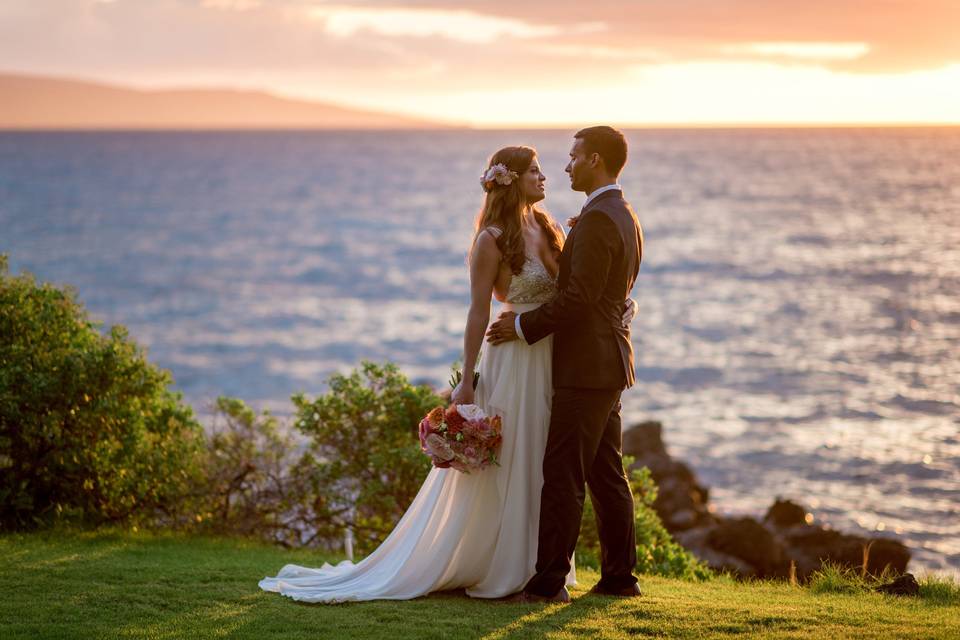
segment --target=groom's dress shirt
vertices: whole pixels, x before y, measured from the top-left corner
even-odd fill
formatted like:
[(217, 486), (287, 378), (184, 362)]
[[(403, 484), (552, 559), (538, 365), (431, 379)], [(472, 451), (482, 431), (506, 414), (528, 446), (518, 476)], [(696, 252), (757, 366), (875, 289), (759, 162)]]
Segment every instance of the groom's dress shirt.
[[(582, 211), (599, 195), (608, 191), (615, 190), (622, 190), (622, 186), (617, 183), (613, 183), (599, 188), (588, 194), (585, 202), (581, 211)], [(520, 322), (520, 313), (515, 318), (515, 330), (519, 338), (525, 341)]]
[(615, 190), (622, 190), (622, 186), (617, 183), (613, 183), (599, 188), (587, 195), (587, 198), (583, 206), (583, 210), (599, 195), (608, 191)]

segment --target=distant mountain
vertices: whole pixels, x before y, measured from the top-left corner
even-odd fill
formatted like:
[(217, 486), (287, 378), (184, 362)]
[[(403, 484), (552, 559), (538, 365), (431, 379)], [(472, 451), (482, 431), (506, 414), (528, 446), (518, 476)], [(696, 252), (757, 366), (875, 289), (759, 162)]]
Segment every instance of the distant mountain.
[(410, 128), (434, 128), (446, 125), (384, 113), (346, 108), (323, 103), (283, 98), (263, 92), (222, 89), (198, 90), (138, 90), (100, 83), (25, 75), (0, 73), (0, 129), (106, 129), (110, 128), (165, 129), (304, 128), (339, 129)]

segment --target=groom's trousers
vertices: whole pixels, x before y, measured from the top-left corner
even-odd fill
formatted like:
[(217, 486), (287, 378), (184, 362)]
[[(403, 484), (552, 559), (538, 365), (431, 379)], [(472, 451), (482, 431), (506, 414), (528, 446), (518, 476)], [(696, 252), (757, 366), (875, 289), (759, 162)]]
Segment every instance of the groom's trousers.
[(555, 595), (564, 585), (579, 534), (585, 496), (585, 484), (589, 487), (596, 516), (601, 548), (601, 588), (612, 590), (628, 588), (637, 582), (632, 572), (636, 564), (633, 496), (623, 468), (621, 450), (620, 389), (557, 388), (554, 393), (551, 418), (543, 466), (544, 475), (539, 520), (539, 541), (535, 576), (525, 586), (527, 592), (548, 597)]

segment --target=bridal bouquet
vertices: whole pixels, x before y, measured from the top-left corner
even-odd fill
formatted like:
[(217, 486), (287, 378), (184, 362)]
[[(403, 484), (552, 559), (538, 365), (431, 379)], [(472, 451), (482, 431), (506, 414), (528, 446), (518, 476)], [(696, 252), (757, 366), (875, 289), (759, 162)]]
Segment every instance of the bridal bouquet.
[(498, 464), (498, 456), (502, 440), (501, 431), (502, 424), (499, 416), (488, 417), (478, 406), (471, 404), (452, 405), (445, 410), (441, 407), (434, 408), (419, 424), (419, 436), (422, 450), (431, 458), (433, 465), (439, 468), (452, 468), (465, 473), (482, 470), (493, 464)]

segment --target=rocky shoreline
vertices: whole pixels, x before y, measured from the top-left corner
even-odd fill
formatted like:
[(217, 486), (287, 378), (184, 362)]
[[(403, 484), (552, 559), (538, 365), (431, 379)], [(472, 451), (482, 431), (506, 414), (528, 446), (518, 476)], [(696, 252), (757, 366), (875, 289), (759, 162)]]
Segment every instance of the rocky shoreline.
[(636, 458), (631, 468), (648, 467), (658, 487), (658, 495), (654, 506), (666, 527), (678, 542), (714, 569), (731, 572), (742, 577), (773, 578), (789, 578), (793, 565), (797, 580), (804, 581), (825, 562), (859, 570), (866, 564), (868, 573), (878, 576), (888, 567), (898, 573), (904, 573), (911, 556), (905, 544), (888, 537), (866, 537), (842, 533), (815, 522), (812, 513), (796, 502), (776, 498), (762, 519), (750, 517), (727, 517), (713, 513), (708, 503), (710, 490), (700, 483), (688, 465), (669, 456), (662, 438), (662, 424), (652, 421), (638, 424), (623, 431), (623, 454)]

